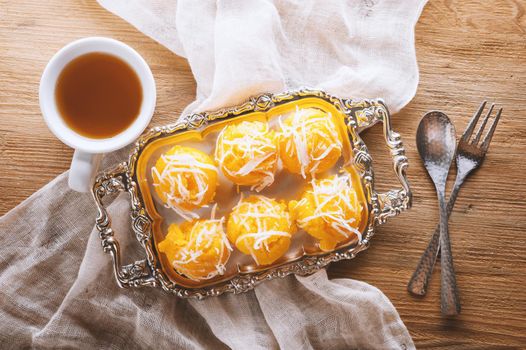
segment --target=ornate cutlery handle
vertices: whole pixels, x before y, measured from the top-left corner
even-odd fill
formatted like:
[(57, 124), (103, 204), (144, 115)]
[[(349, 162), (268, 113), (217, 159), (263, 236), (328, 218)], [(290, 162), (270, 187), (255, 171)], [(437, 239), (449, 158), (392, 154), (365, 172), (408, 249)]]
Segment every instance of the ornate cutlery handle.
[[(437, 224), (436, 228), (428, 245), (421, 257), (419, 262), (408, 284), (407, 288), (410, 293), (421, 296), (425, 295), (427, 291), (427, 287), (431, 277), (437, 257), (440, 246), (440, 224)], [(460, 188), (463, 183), (463, 179), (461, 179), (457, 176), (454, 187), (450, 195), (446, 210), (447, 212), (447, 218), (449, 218), (459, 193)]]
[(448, 228), (448, 215), (444, 197), (444, 187), (439, 191), (440, 215), (440, 244), (442, 252), (441, 253), (441, 311), (443, 315), (450, 316), (456, 315), (460, 313), (460, 300), (456, 280), (450, 242)]

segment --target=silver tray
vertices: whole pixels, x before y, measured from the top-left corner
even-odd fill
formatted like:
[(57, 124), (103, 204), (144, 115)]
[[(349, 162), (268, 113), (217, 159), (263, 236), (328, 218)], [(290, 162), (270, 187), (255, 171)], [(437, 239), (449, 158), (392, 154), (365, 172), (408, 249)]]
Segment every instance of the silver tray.
[[(138, 140), (127, 161), (99, 174), (96, 178), (92, 191), (98, 210), (96, 225), (101, 237), (103, 250), (111, 256), (116, 279), (119, 287), (158, 287), (179, 297), (200, 299), (225, 293), (242, 293), (250, 290), (263, 281), (292, 274), (303, 275), (311, 274), (335, 261), (354, 258), (356, 254), (368, 248), (376, 225), (385, 223), (388, 218), (396, 215), (410, 207), (412, 197), (406, 175), (407, 161), (400, 135), (392, 130), (388, 109), (381, 100), (358, 100), (337, 98), (322, 91), (302, 89), (295, 91), (276, 94), (261, 94), (240, 105), (212, 112), (197, 113), (185, 116), (174, 124), (153, 128)], [(138, 185), (137, 170), (137, 162), (146, 146), (158, 139), (171, 136), (191, 130), (200, 130), (215, 123), (243, 116), (255, 112), (265, 112), (281, 105), (293, 102), (301, 103), (303, 99), (318, 99), (324, 103), (329, 103), (343, 115), (352, 149), (353, 162), (361, 178), (369, 213), (362, 240), (330, 252), (312, 255), (305, 255), (275, 266), (254, 271), (240, 271), (234, 276), (226, 280), (204, 286), (190, 287), (174, 282), (162, 267), (152, 232), (154, 220), (145, 206), (144, 195)], [(108, 213), (103, 202), (104, 196), (125, 192), (130, 195), (132, 230), (145, 255), (143, 259), (124, 266), (121, 262), (121, 249), (113, 231)], [(366, 146), (359, 136), (359, 132), (382, 121), (385, 141), (392, 157), (395, 174), (402, 187), (380, 194), (375, 190), (372, 160)]]

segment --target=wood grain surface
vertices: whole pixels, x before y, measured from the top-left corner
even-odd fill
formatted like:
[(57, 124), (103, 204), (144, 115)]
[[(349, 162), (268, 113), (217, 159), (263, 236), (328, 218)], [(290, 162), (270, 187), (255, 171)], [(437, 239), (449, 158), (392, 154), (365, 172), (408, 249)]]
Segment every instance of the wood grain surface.
[[(395, 117), (393, 127), (403, 135), (410, 163), (409, 175), (414, 193), (414, 208), (380, 227), (370, 249), (355, 260), (335, 264), (329, 269), (332, 277), (349, 277), (365, 281), (381, 289), (398, 309), (418, 348), (478, 349), (493, 348), (524, 348), (526, 344), (526, 164), (523, 154), (526, 150), (526, 15), (526, 3), (521, 0), (431, 0), (426, 6), (416, 28), (416, 49), (420, 71), (420, 84), (415, 99)], [(67, 168), (73, 152), (52, 136), (40, 116), (37, 91), (40, 75), (47, 61), (63, 45), (80, 37), (97, 35), (114, 37), (135, 47), (151, 66), (158, 88), (158, 104), (151, 125), (159, 125), (174, 121), (185, 106), (194, 99), (195, 84), (187, 62), (137, 31), (130, 25), (102, 9), (93, 1), (69, 0), (20, 0), (16, 1), (0, 0), (0, 215), (4, 214)], [(459, 134), (483, 98), (494, 101), (505, 110), (484, 165), (464, 185), (450, 220), (450, 232), (463, 310), (457, 319), (442, 319), (439, 305), (440, 267), (435, 270), (428, 295), (420, 300), (406, 293), (406, 284), (438, 220), (438, 210), (433, 187), (418, 157), (414, 137), (420, 117), (429, 110), (440, 109), (451, 117)], [(382, 128), (376, 127), (365, 133), (364, 138), (373, 155), (380, 189), (388, 189), (394, 185), (388, 153), (380, 140)]]

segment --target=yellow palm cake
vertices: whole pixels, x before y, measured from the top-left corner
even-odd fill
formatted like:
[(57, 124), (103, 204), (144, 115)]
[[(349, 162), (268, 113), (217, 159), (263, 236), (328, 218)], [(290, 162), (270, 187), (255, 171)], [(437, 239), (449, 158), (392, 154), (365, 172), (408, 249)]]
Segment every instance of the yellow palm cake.
[(250, 185), (254, 189), (259, 191), (265, 187), (273, 183), (277, 164), (278, 154), (277, 140), (274, 131), (269, 130), (267, 123), (256, 121), (250, 122), (244, 121), (237, 124), (232, 124), (224, 128), (217, 140), (215, 154), (215, 159), (225, 176), (230, 180), (239, 185)]
[(217, 170), (212, 159), (207, 155), (201, 151), (190, 147), (176, 145), (158, 159), (152, 170), (153, 185), (156, 192), (163, 202), (165, 206), (172, 209), (187, 220), (198, 218), (198, 215), (191, 210), (199, 208), (209, 203), (213, 200), (215, 194), (217, 183)]
[(318, 239), (320, 248), (325, 251), (329, 251), (334, 249), (338, 243), (347, 241), (355, 234), (361, 242), (361, 234), (358, 229), (360, 224), (363, 209), (360, 203), (356, 192), (352, 185), (351, 177), (347, 174), (340, 176), (335, 175), (324, 179), (312, 179), (310, 188), (304, 192), (300, 201), (290, 201), (289, 206), (290, 213), (296, 220), (298, 226), (304, 230), (310, 235)]
[(336, 163), (341, 155), (342, 149), (342, 141), (340, 133), (338, 131), (337, 124), (333, 116), (318, 109), (310, 108), (306, 109), (296, 109), (295, 113), (291, 115), (283, 121), (279, 120), (282, 131), (279, 137), (280, 156), (283, 162), (284, 167), (293, 173), (301, 174), (305, 179), (307, 175), (320, 173), (328, 170)]
[(195, 220), (191, 222), (187, 221), (180, 225), (173, 224), (169, 226), (168, 233), (165, 239), (158, 244), (159, 251), (165, 254), (177, 272), (184, 275), (189, 278), (196, 281), (209, 279), (225, 273), (225, 265), (229, 258), (232, 249), (224, 232), (223, 226), (224, 218), (218, 220)]
[(229, 217), (227, 225), (227, 235), (230, 241), (244, 254), (251, 255), (258, 265), (267, 265), (272, 263), (285, 254), (290, 245), (292, 235), (296, 229), (287, 210), (285, 203), (278, 203), (277, 201), (258, 195), (253, 195), (246, 198), (242, 198), (234, 208)]

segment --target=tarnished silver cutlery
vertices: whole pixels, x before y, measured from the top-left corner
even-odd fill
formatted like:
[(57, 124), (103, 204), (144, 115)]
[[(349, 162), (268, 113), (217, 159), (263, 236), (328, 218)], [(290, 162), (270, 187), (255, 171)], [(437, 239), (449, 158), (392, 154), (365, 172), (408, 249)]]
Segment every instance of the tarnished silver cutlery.
[[(470, 173), (482, 164), (502, 112), (502, 108), (498, 111), (490, 128), (481, 143), (481, 137), (494, 109), (494, 105), (491, 106), (472, 140), (473, 132), (478, 121), (486, 105), (485, 100), (470, 121), (459, 142), (456, 154), (457, 174), (454, 187), (451, 193), (447, 207), (441, 204), (441, 214), (440, 221), (408, 284), (408, 291), (416, 295), (425, 295), (427, 288), (436, 260), (439, 249), (442, 248), (441, 259), (442, 270), (441, 287), (441, 305), (442, 313), (446, 315), (454, 315), (460, 313), (460, 304), (454, 271), (447, 229), (447, 221), (456, 200), (460, 188)], [(444, 171), (446, 178), (449, 167), (447, 163), (451, 154), (451, 149), (455, 150), (455, 142), (451, 143), (451, 130), (455, 129), (448, 125), (449, 118), (440, 112), (430, 112), (422, 119), (417, 136), (417, 144), (419, 152), (428, 170), (434, 181), (438, 181), (439, 185), (445, 184)], [(442, 156), (435, 154), (435, 163), (430, 160), (429, 151), (442, 152)], [(441, 142), (436, 137), (440, 138), (440, 132), (445, 133)], [(433, 146), (424, 144), (435, 139)], [(437, 167), (437, 162), (442, 165), (441, 170)], [(444, 230), (440, 229), (445, 219)], [(435, 138), (426, 135), (435, 135)], [(443, 144), (438, 146), (437, 142)], [(442, 147), (441, 151), (437, 147)], [(431, 174), (441, 172), (440, 174)]]

